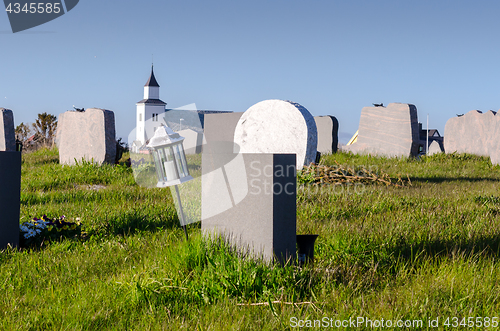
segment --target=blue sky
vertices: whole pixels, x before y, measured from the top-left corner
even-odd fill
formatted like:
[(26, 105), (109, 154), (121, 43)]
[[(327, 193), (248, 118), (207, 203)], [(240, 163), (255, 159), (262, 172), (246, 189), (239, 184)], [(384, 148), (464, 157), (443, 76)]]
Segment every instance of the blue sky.
[(135, 125), (135, 103), (142, 99), (143, 87), (149, 76), (152, 53), (162, 98), (171, 109), (196, 102), (198, 109), (244, 111), (257, 102), (267, 99), (285, 99), (300, 103), (314, 115), (333, 115), (338, 118), (341, 132), (353, 133), (357, 130), (361, 108), (376, 103), (404, 102), (416, 104), (420, 121), (425, 123), (426, 115), (430, 113), (430, 126), (444, 132), (445, 123), (450, 117), (476, 109), (484, 111), (500, 109), (499, 82), (500, 26), (498, 22), (500, 2), (496, 1), (362, 1), (297, 1), (291, 0), (243, 1), (113, 1), (81, 0), (74, 9), (57, 19), (24, 32), (12, 34), (6, 13), (0, 13), (0, 107), (13, 109), (16, 124), (33, 121), (38, 113), (47, 112), (57, 115), (75, 106), (107, 108), (115, 112), (117, 136), (125, 138)]

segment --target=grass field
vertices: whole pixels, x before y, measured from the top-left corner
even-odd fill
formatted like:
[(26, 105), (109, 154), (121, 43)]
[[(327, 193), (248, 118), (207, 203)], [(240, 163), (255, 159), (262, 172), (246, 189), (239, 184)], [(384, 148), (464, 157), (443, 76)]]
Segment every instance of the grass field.
[(238, 254), (224, 243), (204, 240), (201, 236), (199, 222), (188, 226), (190, 241), (186, 242), (168, 189), (148, 189), (136, 185), (130, 168), (123, 166), (97, 166), (86, 164), (70, 167), (59, 166), (57, 150), (42, 150), (23, 156), (21, 206), (21, 222), (45, 214), (50, 217), (65, 215), (69, 220), (80, 218), (84, 225), (85, 237), (46, 243), (40, 248), (0, 251), (0, 330), (278, 330), (299, 329), (317, 320), (335, 327), (335, 321), (364, 321), (354, 327), (351, 323), (344, 329), (370, 329), (383, 319), (387, 323), (406, 322), (410, 329), (427, 329), (430, 322), (439, 318), (439, 329), (470, 329), (466, 323), (494, 325), (500, 315), (500, 191), (500, 167), (491, 165), (489, 159), (467, 155), (438, 155), (416, 159), (390, 159), (344, 154), (328, 155), (322, 158), (321, 164), (339, 164), (356, 168), (362, 167), (397, 178), (409, 176), (412, 186), (400, 187), (380, 185), (341, 185), (318, 188), (306, 185), (297, 195), (297, 233), (318, 233), (314, 264), (307, 267), (268, 265), (238, 258)]

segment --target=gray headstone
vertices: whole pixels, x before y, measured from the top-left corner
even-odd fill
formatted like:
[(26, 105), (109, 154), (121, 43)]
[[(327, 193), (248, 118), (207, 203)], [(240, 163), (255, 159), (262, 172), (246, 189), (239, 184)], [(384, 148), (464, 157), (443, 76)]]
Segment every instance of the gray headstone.
[(14, 247), (19, 245), (19, 237), (20, 231), (19, 227), (20, 205), (21, 170), (21, 152), (12, 152), (0, 151), (0, 209), (1, 213), (0, 222), (0, 249), (4, 249), (9, 245)]
[(391, 103), (386, 107), (363, 107), (361, 114), (357, 142), (342, 149), (356, 153), (364, 153), (391, 157), (410, 156), (417, 156), (419, 144), (420, 143), (417, 110), (413, 104)]
[(14, 119), (12, 110), (3, 108), (0, 108), (0, 151), (15, 151), (16, 149), (15, 136)]
[(197, 154), (201, 153), (202, 149), (203, 139), (203, 134), (190, 129), (186, 129), (186, 130), (177, 131), (177, 133), (181, 136), (185, 138), (183, 142), (183, 146), (186, 155), (193, 154)]
[(225, 150), (219, 150), (219, 152), (233, 153), (233, 145), (235, 129), (237, 124), (239, 120), (243, 114), (243, 112), (238, 112), (234, 113), (205, 114), (204, 121), (204, 138), (208, 144), (215, 142), (228, 142), (232, 144), (215, 144), (219, 148), (225, 148)]
[(338, 120), (333, 116), (327, 115), (329, 116), (318, 116), (314, 117), (317, 129), (318, 140), (317, 149), (320, 153), (325, 154), (337, 153), (338, 143)]
[(438, 153), (442, 153), (443, 151), (441, 147), (441, 146), (438, 141), (432, 141), (429, 146), (429, 149), (427, 155), (433, 155)]
[(301, 169), (304, 165), (308, 165), (315, 161), (317, 149), (317, 128), (313, 117), (308, 110), (299, 104), (290, 101), (276, 100), (264, 100), (252, 106), (241, 116), (236, 127), (234, 135), (234, 143), (238, 145), (241, 153), (293, 153), (297, 155), (297, 169)]
[(202, 154), (202, 229), (205, 235), (217, 234), (223, 236), (242, 251), (269, 261), (275, 256), (282, 262), (295, 255), (296, 235), (296, 176), (295, 169), (296, 159), (295, 154), (227, 154), (209, 153), (205, 148)]
[(460, 117), (449, 118), (445, 126), (445, 139), (444, 146), (446, 153), (451, 153), (455, 152), (462, 153), (466, 153), (485, 156), (490, 156), (492, 152), (498, 149), (500, 134), (498, 119), (494, 112), (490, 111), (483, 113), (477, 110), (473, 110)]
[(114, 113), (109, 110), (91, 108), (84, 111), (85, 112), (68, 111), (59, 115), (58, 127), (56, 140), (59, 148), (59, 156), (60, 164), (72, 165), (83, 160), (100, 164), (106, 163), (113, 164), (115, 160), (116, 151), (115, 128), (115, 124)]

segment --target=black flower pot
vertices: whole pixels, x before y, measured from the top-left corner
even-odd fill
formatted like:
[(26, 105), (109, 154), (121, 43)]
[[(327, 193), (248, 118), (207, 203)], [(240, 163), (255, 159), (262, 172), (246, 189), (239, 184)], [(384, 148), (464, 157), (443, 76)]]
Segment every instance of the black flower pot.
[(316, 238), (317, 240), (318, 235), (308, 234), (310, 235), (296, 235), (296, 240), (298, 251), (298, 257), (299, 265), (301, 266), (305, 264), (314, 260), (314, 245)]

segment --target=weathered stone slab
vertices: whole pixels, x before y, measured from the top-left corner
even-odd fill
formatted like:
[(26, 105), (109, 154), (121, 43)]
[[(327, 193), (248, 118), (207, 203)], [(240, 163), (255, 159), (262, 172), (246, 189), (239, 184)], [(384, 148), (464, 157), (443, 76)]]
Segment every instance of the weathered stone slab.
[(3, 108), (0, 108), (0, 151), (15, 151), (16, 149), (15, 136), (14, 119), (12, 110)]
[(445, 149), (446, 153), (451, 153), (455, 152), (462, 153), (466, 153), (485, 156), (490, 156), (491, 151), (497, 148), (499, 135), (497, 135), (498, 127), (498, 120), (494, 112), (490, 111), (483, 114), (481, 111), (473, 110), (460, 117), (449, 118), (445, 126)]
[(315, 161), (317, 149), (317, 128), (313, 117), (308, 110), (299, 104), (290, 101), (276, 100), (264, 100), (252, 106), (241, 116), (235, 129), (234, 138), (234, 143), (239, 146), (241, 153), (295, 153), (297, 156), (297, 169), (301, 169), (303, 166)]
[(205, 148), (202, 155), (202, 229), (205, 235), (222, 235), (241, 250), (259, 258), (270, 260), (275, 256), (282, 262), (295, 255), (296, 235), (296, 173), (295, 169), (296, 159), (296, 154), (239, 154), (233, 153), (227, 154), (209, 153)]
[(323, 154), (329, 154), (337, 152), (338, 144), (338, 120), (333, 116), (328, 115), (326, 116), (318, 116), (314, 117), (315, 123), (316, 123), (318, 139), (317, 148), (318, 151)]
[(115, 128), (115, 124), (114, 113), (109, 110), (91, 108), (82, 112), (68, 111), (59, 115), (57, 134), (56, 140), (59, 148), (59, 156), (60, 164), (72, 165), (83, 160), (100, 164), (106, 163), (113, 164), (115, 160), (116, 151)]
[(462, 116), (452, 118), (448, 120), (445, 126), (445, 131), (444, 148), (446, 153), (466, 153), (490, 157), (493, 164), (500, 164), (500, 117), (496, 112), (490, 111), (483, 113), (477, 110), (473, 110)]
[(391, 103), (386, 107), (363, 107), (361, 114), (357, 142), (342, 149), (356, 153), (362, 153), (393, 157), (410, 156), (416, 156), (418, 153), (419, 141), (419, 129), (417, 109), (413, 104)]
[(203, 134), (190, 129), (186, 129), (186, 130), (177, 131), (177, 133), (181, 136), (185, 138), (183, 142), (183, 147), (186, 155), (191, 154), (198, 154), (202, 152), (203, 138)]
[(20, 205), (21, 170), (21, 152), (1, 151), (0, 154), (0, 209), (1, 213), (0, 220), (0, 249), (4, 249), (9, 245), (14, 247), (19, 245), (19, 237), (20, 231), (19, 227)]

